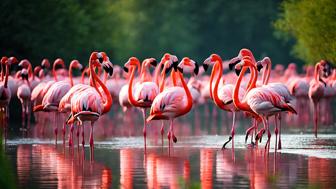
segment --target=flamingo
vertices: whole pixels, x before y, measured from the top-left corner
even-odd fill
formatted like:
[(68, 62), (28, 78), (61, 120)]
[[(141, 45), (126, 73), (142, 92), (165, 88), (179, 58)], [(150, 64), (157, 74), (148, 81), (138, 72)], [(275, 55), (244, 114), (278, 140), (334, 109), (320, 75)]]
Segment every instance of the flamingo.
[(8, 87), (9, 67), (10, 69), (11, 64), (17, 63), (18, 62), (16, 58), (14, 57), (6, 58), (8, 57), (2, 57), (0, 61), (2, 65), (6, 67), (5, 74), (4, 82), (1, 82), (0, 85), (0, 108), (3, 113), (5, 113), (6, 118), (8, 118), (9, 111), (8, 110), (8, 106), (11, 99), (11, 92), (9, 88)]
[(147, 121), (156, 120), (160, 120), (164, 119), (166, 120), (170, 120), (170, 129), (168, 133), (169, 146), (170, 148), (171, 138), (175, 142), (177, 142), (177, 139), (174, 134), (174, 129), (173, 120), (177, 117), (187, 114), (191, 110), (192, 106), (192, 97), (188, 87), (183, 77), (183, 70), (186, 66), (194, 68), (195, 75), (197, 73), (195, 63), (194, 61), (187, 57), (184, 57), (178, 66), (174, 66), (174, 70), (178, 73), (173, 77), (179, 77), (183, 87), (175, 86), (167, 89), (157, 95), (152, 104), (150, 112), (150, 116), (147, 119)]
[(314, 79), (310, 82), (309, 91), (309, 97), (312, 102), (313, 102), (314, 108), (314, 129), (315, 137), (317, 138), (318, 121), (319, 111), (319, 103), (322, 98), (323, 98), (325, 87), (325, 83), (323, 83), (320, 77), (320, 73), (319, 73), (321, 70), (324, 62), (322, 61), (315, 65), (314, 75)]
[[(64, 61), (59, 58), (55, 60), (53, 67), (54, 78), (56, 82), (52, 84), (44, 96), (41, 104), (35, 106), (33, 110), (35, 112), (40, 111), (51, 112), (55, 112), (54, 119), (55, 126), (54, 130), (55, 136), (55, 141), (57, 145), (57, 137), (58, 133), (57, 122), (59, 116), (58, 109), (59, 104), (63, 96), (70, 90), (73, 83), (71, 74), (72, 70), (72, 67), (79, 66), (78, 61), (73, 61), (70, 65), (71, 67), (69, 68), (70, 76), (70, 81), (62, 80), (63, 81), (58, 81), (57, 72), (56, 74), (55, 68), (56, 70), (56, 65), (61, 64), (59, 65), (64, 65)], [(65, 130), (65, 124), (63, 124), (63, 140), (64, 142)]]
[(244, 98), (245, 102), (241, 103), (239, 97), (238, 99), (238, 94), (239, 90), (235, 90), (234, 101), (235, 105), (239, 107), (244, 106), (249, 108), (256, 114), (260, 117), (263, 123), (264, 127), (258, 134), (256, 138), (261, 138), (261, 136), (266, 130), (268, 133), (268, 139), (265, 148), (269, 147), (270, 139), (271, 135), (269, 129), (268, 121), (268, 117), (282, 111), (288, 111), (297, 114), (293, 106), (285, 101), (283, 97), (276, 92), (270, 88), (264, 87), (255, 87), (257, 78), (257, 69), (256, 65), (252, 63), (251, 59), (247, 58), (243, 58), (242, 62), (235, 66), (236, 71), (240, 72), (238, 80), (236, 84), (236, 89), (240, 85), (242, 77), (246, 71), (247, 67), (254, 73), (254, 78), (252, 82), (252, 89), (248, 90)]
[(30, 106), (31, 93), (31, 89), (30, 82), (28, 76), (28, 72), (24, 67), (21, 71), (21, 76), (24, 83), (19, 86), (17, 92), (17, 96), (19, 99), (22, 105), (22, 129), (24, 129), (24, 125), (27, 117), (27, 124), (28, 124), (27, 128), (29, 129), (30, 119), (30, 114), (31, 114), (30, 110), (31, 104)]
[[(285, 102), (291, 104), (291, 106), (294, 106), (295, 102), (294, 98), (289, 91), (286, 85), (282, 83), (278, 82), (268, 83), (270, 76), (272, 65), (271, 60), (269, 57), (265, 57), (265, 58), (257, 63), (257, 67), (260, 68), (265, 67), (265, 70), (263, 71), (262, 80), (263, 84), (262, 87), (265, 87), (270, 89), (278, 94), (284, 98)], [(279, 148), (280, 150), (281, 148), (281, 113), (277, 113), (279, 114), (275, 114), (275, 132), (276, 138), (275, 149)], [(277, 147), (277, 145), (278, 133), (279, 135), (279, 143)], [(278, 126), (278, 118), (279, 120), (279, 129)]]
[[(90, 144), (91, 152), (93, 149), (94, 143), (93, 134), (93, 130), (94, 122), (98, 120), (101, 115), (108, 112), (112, 105), (112, 98), (107, 88), (94, 71), (94, 66), (101, 66), (108, 72), (110, 76), (113, 74), (113, 64), (109, 61), (109, 57), (103, 52), (93, 52), (90, 57), (89, 64), (90, 71), (90, 75), (93, 86), (83, 91), (74, 94), (71, 99), (71, 116), (66, 123), (72, 124), (75, 120), (79, 121), (80, 125), (87, 121), (91, 122)], [(100, 88), (102, 89), (104, 94), (101, 93)], [(84, 145), (84, 134), (83, 136), (83, 147)], [(84, 131), (84, 128), (81, 129)]]
[[(135, 70), (137, 66), (140, 67), (140, 62), (137, 58), (133, 57), (132, 56), (124, 66), (124, 69), (126, 72), (130, 71), (130, 79), (128, 85), (128, 97), (129, 101), (132, 105), (136, 107), (140, 107), (142, 110), (144, 122), (143, 127), (143, 132), (145, 147), (146, 145), (146, 109), (151, 107), (153, 101), (159, 92), (159, 89), (155, 82), (150, 81), (152, 80), (149, 73), (148, 73), (147, 69), (149, 65), (156, 66), (157, 62), (154, 58), (145, 59), (142, 64), (142, 66), (140, 78), (140, 82), (135, 86), (135, 90), (133, 90), (133, 85)], [(134, 91), (134, 96), (133, 94)]]
[[(225, 111), (232, 112), (233, 114), (233, 119), (232, 123), (231, 136), (230, 136), (228, 141), (224, 143), (222, 148), (224, 149), (227, 143), (231, 141), (232, 139), (232, 148), (234, 148), (234, 143), (233, 141), (235, 133), (235, 115), (238, 110), (239, 112), (239, 109), (234, 106), (232, 97), (234, 86), (235, 85), (230, 84), (226, 84), (219, 88), (219, 83), (222, 78), (223, 70), (223, 62), (220, 56), (216, 54), (213, 54), (203, 62), (203, 67), (206, 71), (210, 65), (214, 65), (213, 67), (213, 71), (212, 71), (209, 83), (210, 96), (212, 97), (215, 104), (217, 106), (221, 109)], [(240, 89), (241, 93), (239, 93), (239, 98), (242, 99), (245, 92), (243, 88)], [(215, 80), (215, 84), (214, 89), (212, 86), (213, 80)]]

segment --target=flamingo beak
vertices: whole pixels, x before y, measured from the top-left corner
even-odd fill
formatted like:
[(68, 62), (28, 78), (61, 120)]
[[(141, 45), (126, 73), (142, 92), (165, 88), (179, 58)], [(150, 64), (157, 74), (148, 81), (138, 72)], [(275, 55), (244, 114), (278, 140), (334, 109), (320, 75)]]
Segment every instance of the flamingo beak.
[(241, 71), (241, 69), (235, 69), (235, 72), (237, 76), (239, 76)]
[(262, 63), (263, 62), (259, 61), (257, 63), (257, 70), (260, 71), (263, 67)]
[(211, 57), (207, 58), (203, 63), (203, 67), (204, 71), (207, 71), (209, 67), (209, 66), (211, 63)]
[(157, 62), (155, 59), (149, 63), (154, 67), (158, 66), (157, 65)]
[(129, 71), (129, 69), (128, 68), (124, 66), (123, 69), (127, 74)]
[(195, 61), (195, 67), (194, 71), (195, 75), (198, 75), (199, 71), (199, 66)]
[(236, 58), (232, 58), (229, 62), (229, 69), (232, 70), (234, 69), (232, 68), (234, 68), (236, 64), (237, 64), (242, 60), (238, 57), (234, 57)]
[(106, 72), (111, 76), (113, 75), (113, 67), (112, 63), (108, 60), (106, 62), (105, 60), (102, 64), (103, 67)]

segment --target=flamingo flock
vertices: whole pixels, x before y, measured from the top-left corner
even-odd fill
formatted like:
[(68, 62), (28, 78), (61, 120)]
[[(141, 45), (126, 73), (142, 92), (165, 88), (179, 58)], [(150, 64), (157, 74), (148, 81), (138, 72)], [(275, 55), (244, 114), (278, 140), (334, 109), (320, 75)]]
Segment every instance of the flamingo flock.
[[(332, 69), (331, 64), (323, 60), (315, 64), (315, 67), (309, 66), (304, 67), (306, 73), (302, 75), (298, 74), (296, 65), (291, 63), (286, 70), (282, 65), (275, 65), (273, 70), (271, 59), (267, 56), (257, 62), (251, 50), (245, 48), (240, 50), (237, 56), (225, 61), (219, 54), (212, 54), (200, 65), (187, 56), (179, 60), (174, 54), (165, 53), (159, 62), (154, 58), (148, 58), (141, 61), (135, 57), (131, 57), (123, 66), (113, 65), (105, 52), (91, 52), (87, 68), (77, 60), (70, 61), (68, 70), (64, 61), (60, 58), (55, 60), (50, 71), (51, 64), (48, 59), (43, 59), (41, 64), (33, 69), (31, 63), (26, 59), (19, 61), (14, 57), (1, 57), (0, 98), (1, 124), (5, 127), (9, 117), (9, 106), (11, 98), (16, 94), (22, 105), (22, 130), (29, 131), (32, 111), (36, 122), (53, 123), (56, 145), (58, 137), (59, 125), (62, 125), (62, 138), (65, 145), (67, 127), (69, 127), (68, 143), (70, 147), (74, 145), (74, 130), (78, 139), (82, 137), (82, 145), (85, 146), (84, 133), (86, 129), (85, 123), (89, 122), (90, 135), (89, 143), (92, 150), (94, 146), (94, 126), (95, 122), (110, 111), (117, 111), (119, 106), (123, 110), (124, 114), (130, 116), (127, 112), (133, 112), (139, 109), (143, 116), (143, 125), (142, 129), (145, 148), (146, 143), (148, 124), (153, 120), (161, 120), (161, 126), (160, 131), (163, 143), (164, 128), (168, 119), (170, 125), (167, 135), (169, 148), (178, 141), (174, 131), (174, 120), (187, 114), (197, 106), (207, 103), (213, 103), (215, 107), (232, 114), (232, 124), (229, 139), (222, 144), (224, 149), (230, 141), (234, 149), (234, 138), (236, 130), (236, 121), (238, 113), (251, 118), (252, 125), (246, 130), (246, 141), (251, 136), (251, 145), (256, 146), (261, 140), (266, 132), (267, 138), (265, 148), (269, 150), (271, 135), (270, 118), (274, 119), (275, 149), (281, 149), (281, 123), (283, 119), (294, 120), (298, 123), (309, 123), (309, 112), (306, 108), (307, 104), (311, 104), (313, 111), (313, 128), (315, 137), (317, 137), (319, 123), (332, 123), (332, 108), (330, 104), (336, 94), (336, 69)], [(18, 64), (18, 70), (12, 73), (10, 67), (14, 64)], [(73, 75), (74, 68), (82, 72), (78, 78)], [(211, 67), (211, 74), (206, 73)]]

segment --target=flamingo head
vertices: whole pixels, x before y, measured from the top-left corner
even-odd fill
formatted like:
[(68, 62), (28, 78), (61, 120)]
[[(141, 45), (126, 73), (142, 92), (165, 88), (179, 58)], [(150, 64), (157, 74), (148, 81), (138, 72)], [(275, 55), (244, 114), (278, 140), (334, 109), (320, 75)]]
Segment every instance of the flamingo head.
[(23, 80), (27, 80), (28, 82), (28, 72), (26, 68), (24, 68), (20, 71), (20, 75), (22, 79)]
[(263, 58), (262, 60), (257, 62), (256, 65), (259, 72), (263, 67), (267, 66), (271, 63), (271, 59), (268, 57)]
[(105, 52), (100, 52), (96, 54), (97, 61), (100, 65), (101, 66), (102, 66), (106, 73), (107, 72), (111, 77), (113, 74), (113, 65), (110, 61), (108, 56), (107, 56)]
[(323, 71), (323, 77), (329, 77), (331, 74), (333, 67), (332, 69), (332, 65), (329, 61), (323, 60), (321, 60), (320, 63), (321, 66), (323, 66), (322, 73)]
[(45, 59), (42, 60), (41, 64), (41, 68), (44, 69), (49, 69), (50, 68), (50, 64), (49, 60), (45, 58)]
[(252, 53), (249, 49), (248, 49), (245, 48), (241, 49), (237, 57), (232, 58), (229, 62), (229, 69), (232, 70), (235, 66), (237, 64), (244, 58), (248, 58), (252, 60), (254, 60), (254, 57)]
[(193, 60), (187, 57), (186, 57), (182, 59), (180, 63), (179, 63), (177, 67), (174, 66), (175, 71), (179, 70), (182, 74), (184, 72), (188, 73), (192, 73), (196, 75), (197, 75), (199, 71), (199, 67), (197, 63)]
[(135, 69), (137, 66), (140, 67), (140, 62), (136, 57), (133, 57), (129, 58), (129, 60), (124, 64), (124, 68), (123, 68), (126, 73), (128, 73), (130, 69)]
[[(161, 69), (164, 69), (166, 63), (167, 64), (176, 65), (176, 67), (178, 63), (178, 59), (177, 56), (169, 54), (170, 53), (165, 53), (160, 62), (159, 65), (161, 65)], [(167, 66), (166, 68), (168, 68)]]
[(11, 57), (7, 59), (6, 63), (9, 65), (17, 63), (18, 61), (15, 57)]
[(239, 76), (241, 72), (243, 66), (242, 62), (238, 63), (237, 63), (234, 68), (236, 75)]
[(148, 58), (144, 60), (143, 63), (143, 65), (144, 63), (146, 67), (150, 66), (150, 65), (154, 67), (158, 66), (157, 65), (157, 62), (155, 58)]
[(202, 64), (204, 71), (207, 71), (209, 67), (209, 66), (213, 66), (217, 61), (223, 62), (222, 61), (221, 57), (217, 54), (211, 54), (205, 61), (204, 59), (203, 66)]
[(0, 64), (5, 64), (7, 62), (8, 58), (9, 57), (3, 56), (0, 61), (2, 63)]
[(37, 76), (38, 76), (40, 71), (42, 70), (41, 66), (36, 66), (34, 69), (34, 75)]
[(24, 59), (23, 60), (22, 59), (18, 65), (18, 68), (21, 68), (19, 69), (23, 68), (28, 69), (28, 67), (32, 64), (28, 61), (30, 60)]
[(84, 66), (83, 68), (82, 64), (79, 64), (81, 63), (77, 60), (72, 60), (70, 64), (70, 67), (76, 68), (82, 71), (84, 70)]

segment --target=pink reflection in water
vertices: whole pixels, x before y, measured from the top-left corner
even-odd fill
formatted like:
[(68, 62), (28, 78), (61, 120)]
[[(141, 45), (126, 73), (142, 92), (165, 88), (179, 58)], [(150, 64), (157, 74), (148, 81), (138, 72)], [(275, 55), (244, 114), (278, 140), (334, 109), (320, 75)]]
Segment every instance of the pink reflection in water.
[(92, 188), (96, 187), (101, 188), (109, 188), (112, 181), (112, 175), (111, 170), (107, 167), (97, 163), (84, 160), (83, 154), (80, 149), (78, 153), (72, 154), (71, 152), (67, 154), (58, 150), (53, 145), (19, 145), (17, 151), (17, 169), (19, 184), (20, 187), (25, 188), (31, 184), (26, 181), (30, 179), (42, 188), (54, 186), (58, 188)]

